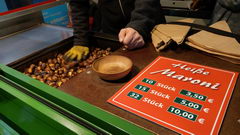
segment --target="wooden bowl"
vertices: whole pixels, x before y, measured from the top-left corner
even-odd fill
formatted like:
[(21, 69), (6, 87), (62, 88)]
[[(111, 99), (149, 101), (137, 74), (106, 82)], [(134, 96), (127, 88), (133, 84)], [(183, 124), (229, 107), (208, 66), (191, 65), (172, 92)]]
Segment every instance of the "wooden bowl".
[(120, 79), (124, 77), (131, 71), (133, 64), (131, 60), (127, 57), (119, 55), (108, 55), (110, 56), (106, 56), (99, 59), (94, 62), (92, 67), (94, 71), (98, 74), (99, 77), (105, 80), (116, 80)]

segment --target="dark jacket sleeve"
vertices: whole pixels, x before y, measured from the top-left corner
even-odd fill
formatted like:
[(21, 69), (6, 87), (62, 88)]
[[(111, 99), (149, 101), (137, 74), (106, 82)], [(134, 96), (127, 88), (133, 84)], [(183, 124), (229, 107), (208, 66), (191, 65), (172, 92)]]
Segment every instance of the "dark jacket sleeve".
[(69, 5), (70, 5), (72, 18), (73, 26), (74, 34), (73, 32), (74, 38), (74, 45), (88, 46), (88, 39), (89, 21), (89, 17), (88, 13), (89, 9), (89, 0), (70, 0)]
[(128, 23), (126, 27), (130, 27), (136, 30), (142, 35), (145, 40), (149, 38), (150, 37), (150, 33), (153, 28), (156, 24), (163, 23), (165, 23), (165, 19), (161, 10), (160, 0), (135, 0), (135, 7), (131, 14), (131, 19), (129, 23)]
[(224, 7), (229, 10), (233, 11), (234, 12), (239, 12), (240, 10), (240, 0), (219, 0), (219, 3)]

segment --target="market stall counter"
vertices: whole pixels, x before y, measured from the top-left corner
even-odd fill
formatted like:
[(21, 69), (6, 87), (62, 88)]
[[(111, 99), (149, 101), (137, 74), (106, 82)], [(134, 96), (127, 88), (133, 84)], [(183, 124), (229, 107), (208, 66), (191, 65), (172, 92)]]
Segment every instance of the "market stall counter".
[[(129, 58), (133, 61), (133, 67), (131, 72), (125, 77), (119, 80), (113, 81), (108, 81), (101, 79), (89, 66), (85, 71), (80, 73), (73, 77), (68, 81), (64, 83), (58, 89), (89, 103), (115, 115), (127, 120), (148, 130), (156, 134), (173, 135), (179, 134), (178, 133), (162, 126), (140, 117), (134, 114), (117, 107), (113, 105), (108, 103), (107, 100), (111, 97), (122, 87), (135, 76), (143, 69), (155, 59), (159, 56), (162, 56), (170, 58), (194, 63), (202, 65), (236, 72), (240, 72), (240, 66), (219, 59), (208, 55), (204, 53), (194, 50), (188, 46), (184, 46), (171, 45), (171, 47), (159, 53), (156, 52), (154, 48), (150, 43), (140, 49), (132, 50), (122, 50), (121, 45), (115, 40), (110, 39), (112, 38), (106, 38), (103, 36), (98, 37), (93, 37), (92, 41), (92, 45), (103, 48), (111, 47), (113, 51), (112, 54), (116, 54), (125, 56)], [(239, 119), (240, 110), (238, 109), (240, 105), (239, 98), (240, 100), (240, 81), (238, 80), (236, 84), (224, 119), (219, 133), (221, 135), (234, 135), (240, 133), (240, 128), (237, 128), (240, 126)], [(70, 48), (72, 43), (72, 39), (71, 38), (61, 43), (52, 46), (9, 64), (9, 66), (13, 68), (22, 72), (31, 64), (46, 60), (52, 57), (54, 53), (63, 52)]]

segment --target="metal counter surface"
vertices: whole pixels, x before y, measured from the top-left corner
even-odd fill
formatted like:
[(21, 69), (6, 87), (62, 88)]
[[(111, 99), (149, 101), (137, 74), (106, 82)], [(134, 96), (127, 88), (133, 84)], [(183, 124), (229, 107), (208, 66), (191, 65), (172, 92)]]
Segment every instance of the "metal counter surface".
[[(118, 81), (105, 81), (99, 78), (95, 72), (90, 68), (85, 72), (81, 73), (74, 77), (69, 81), (62, 85), (59, 89), (66, 92), (87, 102), (110, 112), (114, 114), (132, 122), (141, 126), (158, 134), (171, 135), (176, 135), (177, 133), (162, 126), (153, 123), (124, 110), (105, 102), (115, 93), (128, 81), (146, 66), (155, 59), (158, 55), (180, 60), (186, 61), (198, 64), (209, 66), (222, 69), (238, 72), (240, 72), (240, 65), (236, 65), (205, 54), (201, 52), (197, 51), (185, 46), (181, 47), (180, 46), (163, 51), (158, 54), (150, 44), (144, 48), (131, 51), (125, 51), (119, 50), (113, 53), (116, 54), (120, 54), (131, 58), (134, 64), (134, 68), (128, 76)], [(240, 102), (240, 80), (238, 79), (227, 111), (221, 129), (219, 133), (221, 135), (237, 135), (240, 131), (240, 124), (237, 119), (240, 119), (240, 108), (239, 110)]]
[(72, 36), (73, 34), (72, 29), (63, 27), (56, 26), (45, 24), (40, 24), (40, 25), (26, 31), (17, 33), (14, 35), (0, 39), (0, 63), (3, 64), (8, 64), (19, 59), (49, 46), (59, 42)]

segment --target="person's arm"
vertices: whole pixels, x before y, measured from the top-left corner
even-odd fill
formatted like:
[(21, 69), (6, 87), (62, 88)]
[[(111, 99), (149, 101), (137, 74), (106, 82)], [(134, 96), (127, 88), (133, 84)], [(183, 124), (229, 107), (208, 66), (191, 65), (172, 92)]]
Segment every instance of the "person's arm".
[(125, 45), (128, 49), (133, 49), (142, 47), (145, 43), (146, 40), (150, 37), (150, 33), (153, 28), (156, 24), (163, 23), (165, 23), (165, 19), (162, 12), (161, 11), (160, 1), (158, 0), (136, 0), (135, 3), (135, 8), (132, 12), (131, 15), (131, 19), (129, 23), (127, 24), (126, 28), (122, 29), (121, 30), (119, 33), (119, 41)]
[(88, 14), (89, 8), (89, 0), (70, 0), (69, 5), (70, 5), (72, 18), (74, 34), (74, 45), (88, 46), (88, 38), (89, 22), (89, 18)]
[(234, 12), (239, 12), (240, 10), (240, 0), (219, 0), (219, 2), (221, 5), (229, 10), (233, 11)]
[(158, 0), (136, 0), (135, 3), (135, 8), (132, 12), (131, 15), (131, 19), (129, 23), (128, 23), (126, 27), (128, 27), (132, 28), (136, 30), (142, 35), (145, 40), (150, 37), (150, 32), (157, 23), (161, 20), (164, 22), (165, 20), (162, 13), (161, 12), (160, 1)]
[(89, 8), (89, 0), (70, 0), (69, 5), (70, 5), (72, 18), (74, 33), (74, 40), (73, 47), (65, 53), (64, 58), (67, 60), (75, 60), (79, 61), (83, 59), (87, 56), (89, 52), (88, 43), (88, 38), (89, 22), (89, 18), (88, 14)]

